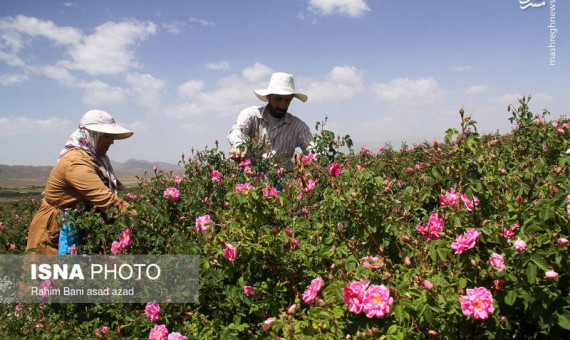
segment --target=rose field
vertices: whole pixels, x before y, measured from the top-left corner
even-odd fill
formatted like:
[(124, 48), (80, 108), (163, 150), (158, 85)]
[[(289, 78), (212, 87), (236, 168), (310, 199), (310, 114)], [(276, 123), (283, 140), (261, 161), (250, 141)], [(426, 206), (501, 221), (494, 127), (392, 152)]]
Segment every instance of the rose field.
[[(350, 136), (340, 137), (319, 123), (314, 134), (314, 156), (297, 157), (296, 171), (286, 173), (267, 158), (255, 163), (237, 163), (227, 158), (227, 151), (216, 146), (181, 156), (184, 173), (149, 169), (134, 189), (121, 195), (138, 214), (117, 216), (112, 210), (107, 215), (79, 206), (75, 224), (86, 237), (74, 250), (78, 254), (178, 254), (199, 255), (199, 302), (192, 304), (153, 303), (141, 304), (0, 304), (0, 335), (18, 338), (140, 338), (161, 339), (262, 338), (285, 339), (323, 338), (400, 339), (448, 338), (469, 339), (506, 338), (529, 339), (544, 338), (561, 339), (570, 337), (570, 264), (568, 259), (570, 216), (570, 117), (551, 118), (548, 111), (537, 114), (528, 111), (530, 96), (509, 107), (504, 118), (512, 121), (512, 132), (479, 135), (475, 121), (461, 109), (458, 115), (458, 127), (447, 130), (442, 142), (425, 142), (420, 145), (353, 150)], [(0, 204), (0, 250), (2, 254), (25, 254), (27, 230), (41, 197)]]

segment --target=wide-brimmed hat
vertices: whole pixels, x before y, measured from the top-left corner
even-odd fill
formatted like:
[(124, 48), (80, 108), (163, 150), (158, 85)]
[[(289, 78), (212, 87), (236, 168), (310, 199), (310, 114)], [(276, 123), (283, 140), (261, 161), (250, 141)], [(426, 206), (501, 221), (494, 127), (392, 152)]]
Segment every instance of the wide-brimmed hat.
[(133, 132), (120, 126), (116, 124), (114, 119), (111, 115), (104, 111), (100, 110), (90, 110), (84, 114), (80, 121), (79, 126), (80, 128), (84, 128), (91, 131), (102, 133), (110, 134), (114, 135), (114, 139), (125, 139), (133, 135)]
[(285, 73), (279, 72), (273, 74), (270, 81), (268, 88), (264, 89), (254, 90), (254, 92), (259, 99), (265, 102), (268, 102), (267, 96), (272, 94), (285, 95), (294, 95), (294, 97), (304, 102), (308, 99), (307, 95), (300, 93), (296, 93), (295, 90), (293, 75)]

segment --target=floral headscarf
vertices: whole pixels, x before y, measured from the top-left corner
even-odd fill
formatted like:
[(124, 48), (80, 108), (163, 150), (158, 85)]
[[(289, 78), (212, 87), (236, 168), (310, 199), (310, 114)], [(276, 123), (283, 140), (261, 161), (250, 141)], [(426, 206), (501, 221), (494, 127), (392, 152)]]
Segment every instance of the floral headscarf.
[(91, 131), (81, 127), (70, 135), (65, 144), (58, 157), (58, 162), (69, 150), (79, 149), (83, 150), (92, 156), (102, 173), (109, 181), (109, 188), (113, 194), (117, 194), (118, 190), (122, 190), (124, 187), (116, 177), (112, 166), (109, 157), (106, 155), (101, 156), (97, 155), (96, 148), (102, 133)]

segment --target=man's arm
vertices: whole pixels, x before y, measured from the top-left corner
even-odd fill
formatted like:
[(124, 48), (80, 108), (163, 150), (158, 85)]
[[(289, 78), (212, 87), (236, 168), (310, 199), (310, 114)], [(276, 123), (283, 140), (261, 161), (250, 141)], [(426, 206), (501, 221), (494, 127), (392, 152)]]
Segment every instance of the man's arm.
[(227, 136), (228, 141), (231, 145), (230, 152), (230, 157), (238, 161), (245, 158), (247, 150), (243, 149), (241, 152), (238, 147), (246, 142), (245, 136), (249, 136), (253, 126), (253, 122), (255, 118), (255, 108), (250, 107), (241, 111), (236, 121), (229, 132)]
[(307, 155), (312, 152), (312, 150), (314, 147), (312, 139), (313, 139), (312, 134), (310, 131), (309, 127), (303, 122), (301, 122), (302, 126), (300, 127), (300, 131), (298, 135), (298, 145), (301, 149), (304, 155)]

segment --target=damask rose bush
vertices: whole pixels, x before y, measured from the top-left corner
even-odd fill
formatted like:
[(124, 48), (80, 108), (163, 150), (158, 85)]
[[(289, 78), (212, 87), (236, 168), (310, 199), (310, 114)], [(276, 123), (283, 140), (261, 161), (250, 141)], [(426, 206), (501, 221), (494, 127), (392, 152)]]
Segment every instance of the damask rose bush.
[[(460, 109), (460, 127), (448, 130), (442, 140), (393, 149), (389, 144), (380, 148), (364, 147), (352, 152), (350, 137), (340, 137), (318, 124), (314, 142), (317, 157), (299, 157), (295, 171), (286, 172), (269, 159), (238, 164), (227, 158), (225, 149), (204, 149), (182, 157), (179, 171), (150, 170), (124, 199), (136, 209), (137, 215), (104, 214), (82, 207), (73, 223), (85, 235), (85, 243), (76, 245), (76, 254), (110, 254), (113, 249), (124, 254), (200, 254), (200, 296), (197, 304), (173, 304), (151, 300), (146, 304), (2, 304), (0, 334), (7, 336), (83, 338), (88, 337), (125, 338), (172, 337), (193, 339), (230, 338), (378, 338), (397, 339), (420, 338), (567, 338), (570, 330), (568, 240), (570, 219), (568, 215), (570, 140), (557, 130), (570, 122), (566, 117), (548, 122), (548, 111), (534, 116), (528, 109), (528, 98), (522, 98), (518, 107), (508, 107), (514, 129), (508, 134), (479, 135), (473, 118)], [(23, 254), (28, 226), (40, 198), (0, 205), (0, 245), (6, 254)], [(262, 149), (252, 141), (247, 149), (254, 153)]]

